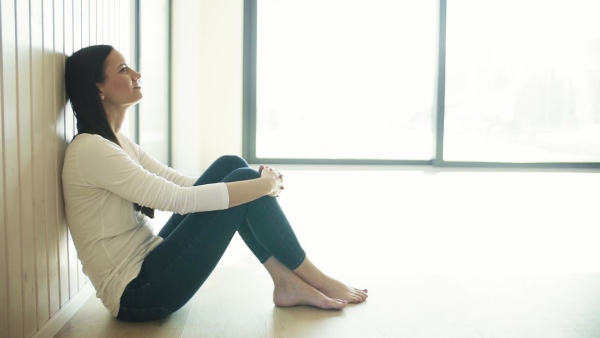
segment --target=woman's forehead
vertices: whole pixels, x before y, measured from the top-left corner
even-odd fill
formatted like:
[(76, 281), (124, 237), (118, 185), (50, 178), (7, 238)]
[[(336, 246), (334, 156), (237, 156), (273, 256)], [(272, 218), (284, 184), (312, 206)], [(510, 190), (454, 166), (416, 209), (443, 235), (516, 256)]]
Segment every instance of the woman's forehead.
[(115, 67), (118, 67), (123, 64), (126, 64), (126, 61), (124, 57), (120, 52), (116, 50), (112, 50), (109, 54), (106, 61), (107, 61), (107, 65)]

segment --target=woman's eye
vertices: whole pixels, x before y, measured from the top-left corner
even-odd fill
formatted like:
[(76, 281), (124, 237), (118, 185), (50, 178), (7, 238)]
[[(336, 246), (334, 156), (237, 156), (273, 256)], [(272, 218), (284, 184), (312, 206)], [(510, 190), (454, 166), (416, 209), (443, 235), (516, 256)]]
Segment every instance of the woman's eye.
[(121, 71), (126, 72), (128, 68), (127, 67), (123, 67), (122, 69), (121, 67)]

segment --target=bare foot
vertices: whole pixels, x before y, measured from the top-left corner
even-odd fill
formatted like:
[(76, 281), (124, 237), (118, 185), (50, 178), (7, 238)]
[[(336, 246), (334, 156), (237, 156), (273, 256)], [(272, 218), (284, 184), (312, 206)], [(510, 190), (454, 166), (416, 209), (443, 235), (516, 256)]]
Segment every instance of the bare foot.
[(320, 291), (326, 295), (332, 298), (340, 299), (344, 299), (350, 303), (359, 303), (365, 301), (368, 296), (368, 289), (359, 289), (348, 286), (338, 281), (327, 276), (326, 275), (324, 283), (315, 288)]
[(359, 303), (365, 301), (368, 296), (368, 290), (351, 287), (322, 273), (307, 257), (304, 262), (293, 272), (310, 285), (330, 298), (345, 300), (350, 303)]
[(308, 284), (286, 267), (274, 258), (270, 257), (264, 264), (265, 267), (270, 274), (274, 283), (273, 300), (275, 305), (281, 307), (287, 307), (301, 305), (308, 305), (317, 307), (323, 309), (342, 309), (348, 304), (346, 300), (336, 299), (331, 298), (325, 295)]
[(273, 300), (275, 305), (281, 307), (287, 307), (301, 305), (309, 305), (324, 309), (343, 309), (348, 303), (344, 300), (333, 299), (326, 296), (306, 283), (296, 276), (289, 276), (293, 278), (282, 280), (275, 284), (275, 288), (273, 294)]

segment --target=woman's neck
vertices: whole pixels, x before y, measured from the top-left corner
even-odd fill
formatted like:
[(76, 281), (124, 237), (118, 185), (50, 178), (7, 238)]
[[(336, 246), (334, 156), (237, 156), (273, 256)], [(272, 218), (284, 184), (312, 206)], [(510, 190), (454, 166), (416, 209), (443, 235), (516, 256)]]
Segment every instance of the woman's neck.
[(119, 132), (123, 124), (128, 108), (129, 107), (116, 107), (104, 106), (110, 124), (116, 135)]

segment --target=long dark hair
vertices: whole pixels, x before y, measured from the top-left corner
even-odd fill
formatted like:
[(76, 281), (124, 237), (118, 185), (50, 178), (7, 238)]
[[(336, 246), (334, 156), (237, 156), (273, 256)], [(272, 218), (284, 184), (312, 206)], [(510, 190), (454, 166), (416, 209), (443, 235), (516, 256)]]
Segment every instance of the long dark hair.
[(67, 98), (70, 100), (77, 122), (78, 133), (86, 133), (99, 135), (119, 145), (120, 144), (110, 124), (98, 92), (97, 83), (101, 83), (105, 81), (105, 60), (113, 49), (113, 46), (103, 45), (97, 45), (84, 48), (74, 53), (67, 59), (65, 67), (65, 82)]
[[(110, 124), (98, 91), (97, 84), (105, 81), (106, 58), (114, 48), (108, 45), (96, 45), (83, 48), (76, 52), (67, 58), (65, 68), (65, 82), (67, 99), (70, 100), (77, 123), (78, 134), (86, 133), (98, 135), (121, 146)], [(146, 215), (152, 218), (154, 217), (154, 209), (142, 207), (136, 203), (134, 203), (135, 210), (140, 210)]]

